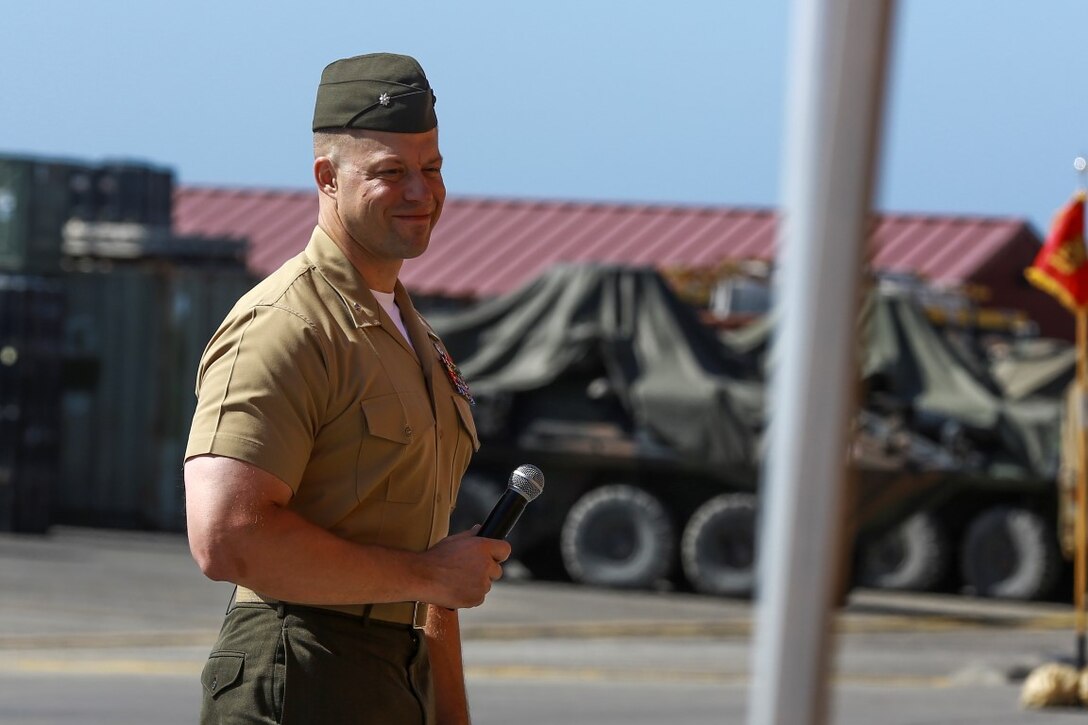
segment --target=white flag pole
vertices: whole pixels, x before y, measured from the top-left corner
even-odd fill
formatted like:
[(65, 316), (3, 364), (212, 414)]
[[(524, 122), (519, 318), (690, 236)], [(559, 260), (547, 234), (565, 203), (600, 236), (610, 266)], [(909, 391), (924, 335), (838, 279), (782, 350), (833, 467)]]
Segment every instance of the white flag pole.
[(757, 623), (754, 642), (749, 725), (823, 724), (827, 714), (827, 676), (831, 651), (831, 609), (840, 572), (848, 422), (853, 414), (855, 374), (855, 330), (859, 305), (859, 282), (867, 233), (892, 5), (892, 0), (794, 0), (793, 11), (792, 64), (783, 173), (783, 202), (778, 234), (777, 301), (780, 321), (772, 357), (770, 435), (763, 478)]

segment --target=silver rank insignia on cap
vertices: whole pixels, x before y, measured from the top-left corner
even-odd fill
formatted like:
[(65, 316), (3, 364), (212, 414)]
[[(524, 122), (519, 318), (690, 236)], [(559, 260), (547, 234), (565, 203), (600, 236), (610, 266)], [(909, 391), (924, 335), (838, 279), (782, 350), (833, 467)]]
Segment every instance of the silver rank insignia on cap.
[(386, 107), (390, 105), (391, 101), (388, 93), (384, 93), (380, 95), (378, 100), (379, 104)]

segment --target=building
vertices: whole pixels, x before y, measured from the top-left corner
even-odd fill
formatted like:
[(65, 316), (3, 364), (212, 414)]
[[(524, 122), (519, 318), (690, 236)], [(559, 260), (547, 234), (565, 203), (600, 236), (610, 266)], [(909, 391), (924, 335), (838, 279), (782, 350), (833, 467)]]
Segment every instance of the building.
[[(665, 270), (718, 270), (735, 262), (774, 259), (777, 218), (772, 210), (719, 206), (695, 206), (450, 197), (427, 254), (405, 264), (401, 278), (416, 296), (469, 300), (499, 295), (517, 289), (556, 263), (596, 262), (655, 267)], [(1049, 297), (1031, 286), (1023, 276), (1042, 243), (1026, 220), (1014, 218), (913, 214), (880, 214), (870, 237), (872, 268), (883, 274), (909, 276), (934, 287), (964, 290), (979, 306), (1023, 311), (1046, 336), (1073, 338), (1073, 318)], [(175, 192), (173, 219), (176, 234), (249, 239), (248, 267), (261, 277), (303, 248), (317, 217), (316, 191), (238, 188), (182, 187)]]

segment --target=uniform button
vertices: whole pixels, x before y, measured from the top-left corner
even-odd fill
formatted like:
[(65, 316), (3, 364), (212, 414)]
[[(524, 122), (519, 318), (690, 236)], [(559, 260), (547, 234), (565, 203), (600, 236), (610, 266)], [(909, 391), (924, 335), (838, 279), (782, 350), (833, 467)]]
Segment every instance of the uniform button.
[(356, 302), (353, 304), (353, 308), (357, 311), (361, 310), (361, 307), (360, 303)]
[(210, 689), (213, 691), (216, 690), (217, 686), (217, 676), (215, 676), (212, 681), (210, 685)]
[(413, 433), (411, 426), (405, 426), (404, 430), (404, 434), (408, 437), (412, 437)]

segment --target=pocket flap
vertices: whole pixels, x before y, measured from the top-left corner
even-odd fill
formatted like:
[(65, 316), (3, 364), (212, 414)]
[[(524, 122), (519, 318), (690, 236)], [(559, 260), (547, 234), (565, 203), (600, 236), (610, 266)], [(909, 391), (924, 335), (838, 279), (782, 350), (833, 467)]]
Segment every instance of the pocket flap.
[(399, 396), (394, 394), (361, 401), (361, 405), (370, 435), (406, 445), (410, 443), (413, 435), (413, 431), (408, 421), (407, 415)]
[(201, 684), (213, 698), (240, 681), (245, 657), (245, 653), (219, 651), (211, 654), (201, 674)]

